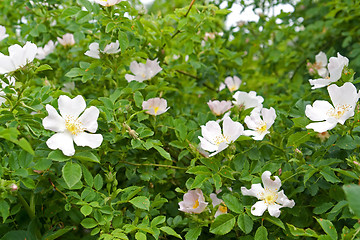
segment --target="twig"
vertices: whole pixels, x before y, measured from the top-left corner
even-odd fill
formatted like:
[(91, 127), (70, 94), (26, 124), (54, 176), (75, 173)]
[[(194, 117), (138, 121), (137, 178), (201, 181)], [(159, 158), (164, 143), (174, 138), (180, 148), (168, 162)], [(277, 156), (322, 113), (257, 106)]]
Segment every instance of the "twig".
[(180, 167), (169, 165), (158, 164), (146, 163), (143, 164), (133, 163), (126, 161), (118, 161), (120, 162), (131, 165), (138, 166), (152, 166), (163, 167), (176, 169), (187, 170), (187, 168)]

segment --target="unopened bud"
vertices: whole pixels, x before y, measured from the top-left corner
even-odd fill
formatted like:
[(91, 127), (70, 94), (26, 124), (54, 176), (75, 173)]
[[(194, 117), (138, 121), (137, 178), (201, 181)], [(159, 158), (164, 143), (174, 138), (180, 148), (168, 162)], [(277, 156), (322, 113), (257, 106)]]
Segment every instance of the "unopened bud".
[(13, 183), (9, 186), (11, 191), (14, 192), (18, 190), (18, 186), (14, 183)]

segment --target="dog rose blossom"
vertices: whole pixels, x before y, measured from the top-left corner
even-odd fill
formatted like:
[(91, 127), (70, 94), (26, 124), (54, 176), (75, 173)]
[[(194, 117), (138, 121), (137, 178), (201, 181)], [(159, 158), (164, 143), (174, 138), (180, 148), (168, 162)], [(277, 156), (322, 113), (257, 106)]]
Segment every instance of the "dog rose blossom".
[(239, 77), (236, 76), (232, 77), (229, 76), (225, 78), (225, 83), (228, 88), (230, 92), (234, 92), (234, 91), (238, 90), (242, 82)]
[(156, 116), (166, 112), (169, 108), (168, 106), (167, 108), (167, 102), (165, 99), (156, 97), (158, 98), (154, 98), (148, 99), (149, 100), (143, 102), (142, 105), (143, 110), (149, 110), (145, 112), (149, 114), (151, 115), (155, 115)]
[(63, 35), (62, 38), (57, 37), (58, 42), (65, 47), (71, 46), (75, 45), (75, 42), (74, 35), (70, 33), (67, 33)]
[(54, 52), (55, 48), (55, 45), (53, 41), (51, 40), (42, 48), (43, 47), (38, 47), (36, 57), (37, 59), (41, 60), (46, 58), (46, 56)]
[(251, 190), (241, 186), (241, 191), (244, 196), (250, 196), (257, 197), (259, 201), (254, 204), (251, 208), (251, 213), (255, 216), (262, 216), (265, 211), (268, 210), (269, 214), (274, 217), (279, 217), (281, 212), (279, 208), (287, 207), (292, 208), (295, 204), (294, 200), (289, 200), (282, 190), (279, 192), (281, 185), (281, 181), (279, 177), (275, 176), (275, 180), (270, 179), (271, 173), (270, 171), (265, 171), (261, 176), (264, 188), (262, 187), (260, 183), (254, 184), (251, 185)]
[(0, 41), (1, 41), (9, 36), (10, 35), (6, 34), (6, 28), (4, 26), (0, 25)]
[(123, 0), (94, 0), (96, 4), (97, 3), (101, 5), (107, 7), (112, 6), (122, 1)]
[(341, 78), (342, 72), (345, 66), (348, 66), (349, 62), (348, 58), (342, 56), (338, 53), (337, 52), (337, 57), (332, 57), (329, 59), (328, 70), (330, 76), (328, 77), (312, 80), (314, 79), (310, 79), (309, 81), (312, 86), (312, 89), (321, 88), (329, 85), (334, 82), (338, 81)]
[(228, 147), (230, 143), (234, 142), (239, 136), (243, 134), (244, 129), (241, 123), (232, 121), (230, 117), (226, 117), (223, 121), (223, 132), (220, 126), (216, 121), (211, 121), (207, 122), (205, 126), (203, 124), (201, 127), (202, 136), (197, 137), (200, 139), (200, 147), (205, 150), (213, 153), (208, 156), (211, 157), (222, 151)]
[(136, 75), (134, 75), (126, 74), (125, 77), (128, 82), (133, 81), (143, 82), (143, 81), (151, 79), (153, 77), (162, 70), (157, 59), (153, 60), (151, 60), (147, 59), (146, 64), (141, 63), (137, 63), (136, 61), (131, 62), (130, 67), (131, 72)]
[(217, 116), (219, 116), (223, 114), (227, 111), (232, 108), (232, 104), (231, 101), (217, 101), (219, 100), (211, 101), (211, 100), (207, 103), (211, 111)]
[(219, 205), (219, 206), (214, 216), (215, 218), (220, 215), (225, 214), (226, 214), (228, 209), (227, 208), (225, 204), (222, 200), (217, 197), (217, 194), (213, 193), (212, 194), (211, 192), (210, 197), (212, 201), (212, 204), (214, 208)]
[(262, 102), (264, 101), (263, 97), (255, 95), (258, 94), (254, 91), (250, 91), (249, 93), (240, 91), (237, 91), (233, 96), (234, 99), (233, 104), (243, 109), (253, 108), (258, 111), (262, 108)]
[(343, 125), (346, 120), (354, 115), (355, 107), (357, 102), (359, 98), (359, 94), (355, 86), (351, 82), (346, 82), (343, 86), (339, 87), (334, 84), (330, 85), (327, 89), (331, 98), (333, 105), (326, 101), (320, 100), (316, 100), (311, 107), (311, 105), (307, 105), (306, 108), (305, 113), (308, 118), (313, 121), (317, 121), (315, 123), (311, 123), (306, 126), (307, 129), (312, 129), (317, 132), (320, 133), (324, 132), (333, 128), (339, 123)]
[(206, 207), (208, 204), (205, 200), (202, 192), (201, 189), (196, 189), (194, 190), (190, 190), (186, 193), (185, 193), (183, 197), (183, 201), (179, 202), (179, 210), (188, 213), (194, 213), (198, 214), (204, 211)]
[(30, 42), (26, 42), (26, 43), (22, 48), (21, 46), (17, 44), (13, 45), (8, 48), (9, 56), (0, 53), (0, 74), (4, 74), (12, 72), (24, 66), (33, 61), (37, 52), (37, 46), (34, 44)]
[[(48, 139), (46, 143), (49, 148), (54, 150), (59, 149), (67, 156), (71, 156), (75, 154), (75, 151), (73, 143), (74, 142), (79, 146), (88, 146), (92, 148), (96, 148), (100, 146), (103, 140), (102, 134), (89, 134), (91, 133), (95, 133), (98, 127), (97, 120), (99, 114), (99, 110), (93, 106), (85, 110), (86, 106), (84, 98), (80, 95), (72, 99), (65, 95), (61, 95), (58, 100), (58, 106), (60, 113), (60, 115), (53, 106), (47, 104), (46, 109), (48, 112), (48, 116), (44, 118), (42, 122), (45, 129), (51, 130), (57, 132)], [(82, 116), (78, 116), (82, 113)]]
[(254, 140), (262, 140), (267, 133), (269, 133), (268, 129), (272, 126), (276, 117), (276, 113), (274, 108), (266, 109), (267, 108), (262, 108), (261, 110), (261, 114), (258, 113), (253, 111), (250, 116), (246, 116), (244, 120), (244, 121), (248, 127), (249, 128), (253, 130), (245, 130), (243, 135), (252, 136)]

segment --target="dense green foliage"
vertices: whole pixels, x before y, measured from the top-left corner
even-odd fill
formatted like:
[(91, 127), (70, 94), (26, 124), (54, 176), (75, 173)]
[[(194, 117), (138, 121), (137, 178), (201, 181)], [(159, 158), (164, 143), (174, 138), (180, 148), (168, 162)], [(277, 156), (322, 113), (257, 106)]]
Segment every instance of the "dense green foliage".
[[(0, 52), (8, 56), (8, 46), (29, 41), (40, 47), (68, 33), (74, 33), (75, 45), (66, 47), (57, 44), (55, 51), (42, 60), (36, 59), (25, 67), (9, 74), (17, 79), (15, 86), (4, 88), (6, 102), (0, 106), (0, 237), (4, 239), (167, 239), (305, 239), (318, 238), (323, 240), (360, 239), (359, 177), (360, 115), (358, 107), (353, 117), (329, 131), (330, 137), (322, 141), (314, 131), (304, 127), (311, 122), (305, 115), (305, 106), (317, 100), (330, 100), (326, 88), (311, 90), (307, 62), (314, 62), (316, 53), (323, 51), (329, 58), (338, 52), (349, 58), (349, 74), (343, 74), (341, 85), (346, 81), (359, 82), (355, 72), (360, 72), (360, 2), (354, 0), (284, 1), (229, 1), (225, 9), (220, 9), (218, 1), (157, 1), (147, 10), (137, 1), (123, 1), (111, 7), (104, 7), (86, 0), (49, 0), (45, 1), (3, 0), (0, 4), (0, 25), (5, 26), (8, 37), (0, 42)], [(242, 136), (228, 148), (211, 158), (206, 158), (198, 148), (202, 125), (218, 118), (211, 113), (207, 104), (209, 100), (233, 100), (230, 90), (218, 91), (219, 86), (227, 76), (239, 76), (243, 82), (239, 91), (255, 91), (264, 98), (263, 107), (276, 109), (277, 118), (269, 133), (261, 142)], [(55, 133), (43, 127), (42, 121), (48, 114), (45, 107), (48, 103), (57, 109), (59, 95), (66, 95), (72, 98), (82, 94), (88, 107), (95, 106), (100, 110), (97, 131), (104, 139), (100, 147), (96, 148), (74, 146), (77, 152), (72, 156), (66, 156), (59, 150), (51, 150), (45, 142)], [(292, 208), (282, 208), (280, 218), (271, 217), (267, 211), (261, 218), (250, 214), (251, 206), (256, 202), (255, 198), (242, 196), (240, 187), (262, 182), (260, 175), (267, 170), (280, 177), (285, 194), (297, 204)], [(258, 22), (243, 22), (227, 30), (224, 23), (234, 2), (259, 8), (289, 2), (294, 5), (294, 12), (271, 17), (261, 14)], [(142, 83), (125, 79), (132, 61), (144, 62), (157, 58), (162, 69), (155, 77)], [(197, 188), (203, 191), (209, 209), (199, 214), (190, 214), (179, 211), (179, 203), (186, 191)], [(156, 117), (146, 113), (142, 108), (143, 101), (156, 97), (165, 98), (170, 110)], [(98, 42), (101, 49), (118, 39), (121, 50), (118, 54), (101, 54), (97, 60), (84, 55), (91, 43)], [(228, 207), (228, 214), (213, 218), (218, 207), (213, 208), (209, 194), (221, 189), (218, 195)], [(244, 124), (244, 118), (251, 112), (234, 107), (231, 114), (233, 120)], [(214, 33), (214, 37), (204, 39), (205, 33)], [(69, 83), (75, 83), (75, 89), (69, 89)], [(18, 190), (11, 189), (12, 184), (17, 184)], [(8, 81), (4, 74), (0, 76), (3, 81)]]

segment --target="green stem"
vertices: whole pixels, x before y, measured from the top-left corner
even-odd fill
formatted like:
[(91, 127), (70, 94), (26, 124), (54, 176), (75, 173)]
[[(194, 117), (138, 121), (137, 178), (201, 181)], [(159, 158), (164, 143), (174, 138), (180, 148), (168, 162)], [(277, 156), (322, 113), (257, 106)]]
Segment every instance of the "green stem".
[(153, 166), (160, 167), (171, 168), (176, 169), (187, 170), (187, 168), (180, 167), (176, 166), (168, 165), (161, 164), (145, 163), (143, 164), (133, 163), (126, 161), (118, 161), (120, 162), (131, 165), (136, 166)]
[(31, 220), (35, 219), (35, 211), (32, 211), (32, 210), (29, 206), (25, 199), (24, 199), (20, 193), (17, 194), (19, 200), (25, 209)]

